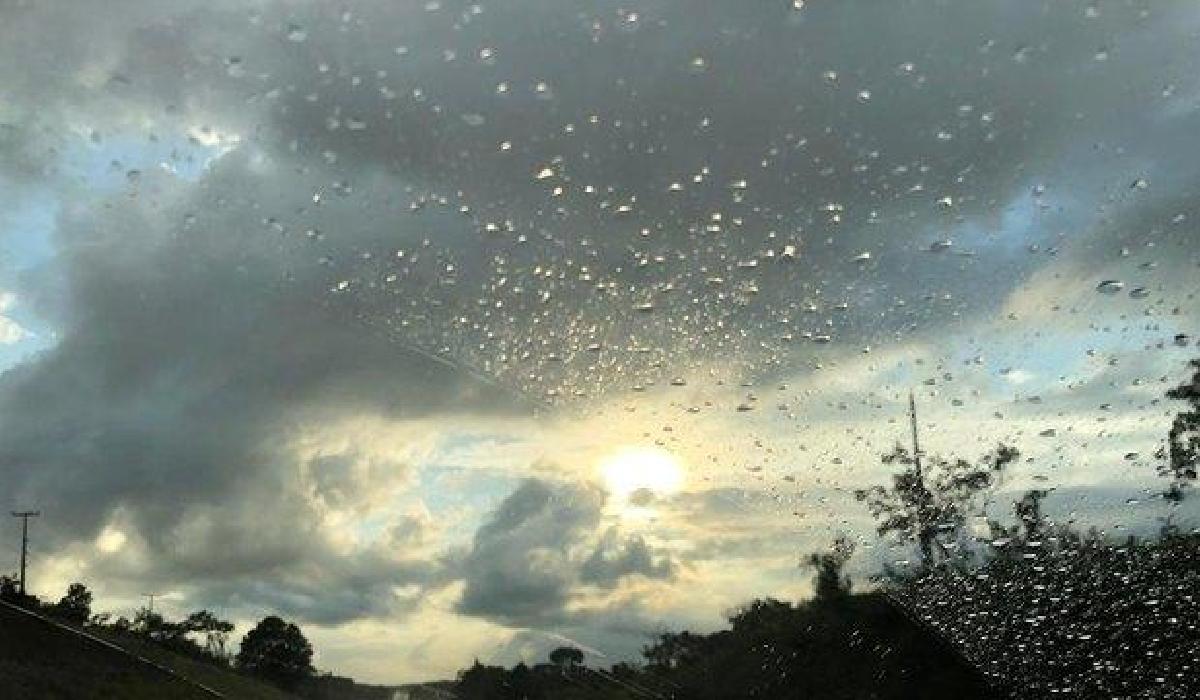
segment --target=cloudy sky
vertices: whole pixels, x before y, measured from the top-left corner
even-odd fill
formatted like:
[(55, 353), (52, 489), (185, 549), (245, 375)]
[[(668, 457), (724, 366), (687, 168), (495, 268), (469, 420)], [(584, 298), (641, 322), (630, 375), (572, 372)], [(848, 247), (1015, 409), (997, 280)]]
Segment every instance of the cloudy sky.
[[(928, 450), (973, 458), (1003, 439), (1024, 453), (992, 503), (995, 516), (1025, 487), (1050, 485), (1053, 517), (1120, 531), (1157, 526), (1154, 452), (1173, 413), (1162, 392), (1185, 378), (1200, 319), (1200, 145), (1200, 7), (1157, 2), (693, 2), (225, 1), (108, 2), (100, 13), (71, 2), (0, 0), (0, 491), (10, 509), (37, 508), (30, 587), (49, 597), (77, 578), (96, 589), (98, 607), (129, 615), (149, 590), (172, 615), (209, 606), (245, 625), (270, 612), (297, 619), (315, 643), (319, 666), (379, 683), (446, 677), (473, 660), (535, 659), (568, 639), (604, 662), (631, 657), (654, 631), (717, 627), (725, 610), (756, 595), (805, 598), (811, 584), (798, 559), (844, 533), (861, 541), (851, 568), (859, 575), (909, 554), (875, 541), (869, 516), (849, 491), (888, 478), (877, 457), (904, 435), (907, 391), (916, 391)], [(0, 545), (15, 569), (16, 529)]]

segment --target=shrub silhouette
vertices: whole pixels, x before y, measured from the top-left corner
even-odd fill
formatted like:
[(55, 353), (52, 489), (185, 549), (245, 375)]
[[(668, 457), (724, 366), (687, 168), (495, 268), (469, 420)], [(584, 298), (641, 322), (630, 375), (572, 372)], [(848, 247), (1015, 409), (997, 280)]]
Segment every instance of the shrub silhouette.
[(53, 607), (50, 611), (56, 616), (73, 623), (80, 624), (86, 623), (90, 616), (93, 596), (84, 584), (76, 582), (69, 585), (67, 592)]

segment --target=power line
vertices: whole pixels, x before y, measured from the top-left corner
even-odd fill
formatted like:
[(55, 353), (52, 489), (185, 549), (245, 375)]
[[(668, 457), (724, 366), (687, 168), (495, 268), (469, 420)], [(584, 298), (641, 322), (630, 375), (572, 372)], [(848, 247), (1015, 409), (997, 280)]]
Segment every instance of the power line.
[(26, 576), (27, 562), (28, 540), (28, 521), (30, 517), (40, 517), (40, 511), (23, 511), (19, 512), (13, 511), (11, 515), (22, 519), (22, 537), (20, 567), (20, 573), (19, 590), (22, 597), (26, 595)]

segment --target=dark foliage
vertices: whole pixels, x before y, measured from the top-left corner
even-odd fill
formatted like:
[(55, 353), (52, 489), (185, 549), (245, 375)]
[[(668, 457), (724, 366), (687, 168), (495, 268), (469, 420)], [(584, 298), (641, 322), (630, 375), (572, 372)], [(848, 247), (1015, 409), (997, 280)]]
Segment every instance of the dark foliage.
[(28, 593), (21, 594), (18, 579), (12, 576), (0, 576), (0, 600), (31, 610), (42, 610), (43, 604), (36, 596)]
[(313, 649), (298, 627), (275, 616), (267, 616), (243, 637), (236, 659), (238, 667), (286, 688), (292, 688), (313, 675), (314, 670), (311, 664)]
[(1165, 497), (1174, 502), (1179, 502), (1194, 485), (1200, 465), (1200, 359), (1194, 359), (1188, 364), (1195, 370), (1191, 380), (1168, 391), (1166, 395), (1170, 399), (1187, 402), (1188, 407), (1176, 415), (1169, 429), (1166, 444), (1158, 456), (1166, 461), (1160, 466), (1159, 474), (1171, 480), (1165, 492)]
[(469, 668), (461, 672), (453, 689), (456, 696), (465, 700), (619, 700), (666, 696), (654, 694), (643, 685), (647, 681), (641, 672), (626, 665), (615, 666), (611, 672), (580, 666), (583, 656), (580, 650), (570, 647), (560, 647), (550, 653), (552, 663), (529, 666), (521, 662), (510, 670), (497, 666), (486, 666), (477, 661)]
[(923, 565), (930, 566), (949, 557), (949, 544), (957, 539), (978, 495), (994, 485), (1005, 468), (1020, 456), (1016, 449), (1002, 444), (975, 464), (963, 460), (914, 454), (898, 444), (893, 452), (883, 456), (882, 460), (886, 465), (899, 464), (904, 468), (892, 476), (892, 487), (877, 486), (856, 491), (855, 498), (866, 503), (878, 522), (877, 531), (881, 535), (897, 534), (918, 544)]
[(549, 657), (550, 662), (564, 669), (570, 669), (583, 663), (584, 659), (584, 655), (582, 651), (574, 647), (565, 646), (559, 647), (550, 652)]
[(185, 633), (192, 633), (203, 636), (205, 643), (205, 652), (213, 658), (223, 660), (227, 658), (227, 653), (225, 649), (229, 634), (235, 628), (232, 623), (218, 618), (207, 610), (201, 610), (190, 614), (180, 625)]
[(82, 625), (91, 617), (91, 606), (93, 595), (84, 584), (76, 582), (70, 584), (66, 593), (50, 610), (53, 615), (69, 622)]
[(829, 599), (798, 605), (772, 599), (754, 600), (729, 615), (730, 629), (707, 634), (684, 632), (661, 634), (644, 652), (648, 665), (639, 669), (621, 663), (606, 671), (580, 667), (565, 675), (558, 666), (541, 665), (530, 668), (522, 664), (511, 670), (478, 664), (461, 673), (455, 691), (461, 698), (547, 698), (671, 698), (681, 700), (712, 700), (734, 698), (990, 698), (990, 690), (977, 674), (880, 594), (851, 595), (847, 592)]
[(845, 537), (838, 537), (828, 551), (810, 554), (807, 560), (808, 565), (816, 568), (817, 572), (814, 578), (814, 592), (817, 599), (826, 602), (833, 602), (844, 599), (850, 594), (852, 587), (852, 580), (841, 572), (853, 553), (854, 544)]

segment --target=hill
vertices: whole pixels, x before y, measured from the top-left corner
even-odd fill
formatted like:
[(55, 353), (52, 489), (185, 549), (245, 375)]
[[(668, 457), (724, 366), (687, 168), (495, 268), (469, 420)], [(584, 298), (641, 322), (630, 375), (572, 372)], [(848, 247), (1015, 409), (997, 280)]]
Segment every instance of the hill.
[(209, 700), (214, 697), (283, 700), (290, 696), (248, 677), (147, 645), (143, 648), (131, 649), (97, 637), (88, 638), (67, 627), (5, 603), (0, 603), (0, 697), (22, 700), (103, 698)]

